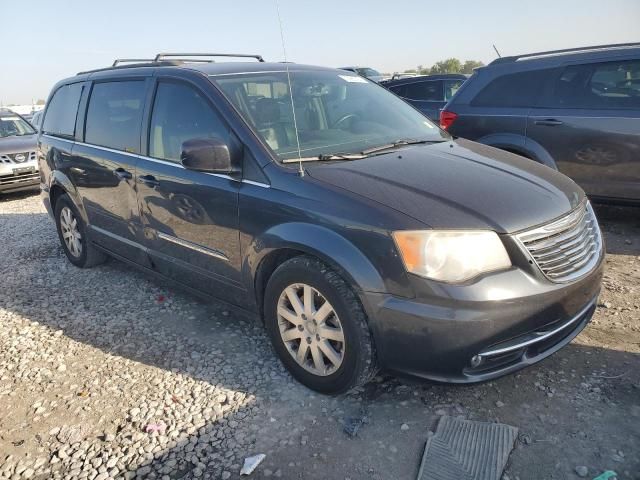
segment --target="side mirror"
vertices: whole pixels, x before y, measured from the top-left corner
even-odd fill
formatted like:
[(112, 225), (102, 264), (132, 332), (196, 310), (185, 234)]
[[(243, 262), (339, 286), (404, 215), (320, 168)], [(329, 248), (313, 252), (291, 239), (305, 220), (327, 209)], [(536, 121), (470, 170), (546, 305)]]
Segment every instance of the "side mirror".
[(236, 173), (237, 169), (233, 164), (229, 146), (219, 138), (196, 138), (182, 142), (181, 162), (184, 167), (191, 170), (213, 173), (224, 174)]

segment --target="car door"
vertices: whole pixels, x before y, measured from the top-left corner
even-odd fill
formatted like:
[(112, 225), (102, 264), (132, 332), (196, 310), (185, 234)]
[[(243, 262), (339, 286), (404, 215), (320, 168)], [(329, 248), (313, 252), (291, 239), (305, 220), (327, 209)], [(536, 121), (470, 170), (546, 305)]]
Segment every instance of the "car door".
[(135, 177), (140, 148), (141, 127), (149, 79), (144, 77), (99, 80), (93, 83), (88, 99), (84, 121), (84, 140), (76, 144), (73, 152), (76, 183), (79, 187), (93, 240), (116, 255), (144, 265), (149, 264), (141, 242), (141, 227), (135, 189)]
[[(88, 85), (85, 81), (61, 86), (53, 92), (47, 106), (46, 116), (43, 120), (38, 138), (38, 158), (39, 170), (43, 172), (60, 171), (69, 178), (78, 189), (78, 186), (74, 176), (75, 164), (72, 160), (72, 153), (76, 136), (76, 122), (82, 95)], [(46, 178), (50, 175), (44, 176), (41, 178)]]
[(232, 135), (208, 96), (198, 87), (190, 82), (169, 77), (160, 77), (157, 82), (149, 118), (147, 140), (147, 156), (138, 162), (138, 202), (149, 253), (158, 271), (184, 284), (228, 301), (241, 302), (244, 295), (240, 275), (240, 249), (238, 225), (238, 199), (241, 182), (227, 175), (212, 174), (186, 169), (180, 162), (182, 143), (191, 139), (216, 137), (230, 144)]
[(417, 81), (405, 84), (398, 89), (398, 94), (409, 102), (426, 116), (438, 123), (440, 109), (445, 105), (444, 98), (444, 85), (442, 80), (415, 80)]
[(555, 161), (559, 170), (574, 179), (590, 196), (640, 200), (640, 59), (630, 60), (572, 65), (559, 69), (555, 77), (546, 90), (539, 107), (532, 109), (528, 119), (527, 142), (541, 145)]

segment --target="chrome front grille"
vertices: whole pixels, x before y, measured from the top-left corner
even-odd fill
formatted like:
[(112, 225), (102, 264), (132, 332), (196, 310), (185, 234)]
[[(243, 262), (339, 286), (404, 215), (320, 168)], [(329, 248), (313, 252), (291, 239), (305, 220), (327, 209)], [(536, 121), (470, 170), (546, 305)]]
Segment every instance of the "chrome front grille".
[(602, 240), (599, 227), (591, 205), (587, 202), (571, 212), (567, 216), (543, 226), (516, 235), (517, 240), (521, 243), (528, 252), (532, 260), (540, 269), (549, 280), (556, 282), (568, 282), (576, 279), (590, 272), (596, 265), (600, 257), (602, 249)]
[(22, 152), (7, 154), (0, 154), (0, 163), (15, 164), (24, 163), (28, 161), (36, 160), (36, 151), (30, 152)]

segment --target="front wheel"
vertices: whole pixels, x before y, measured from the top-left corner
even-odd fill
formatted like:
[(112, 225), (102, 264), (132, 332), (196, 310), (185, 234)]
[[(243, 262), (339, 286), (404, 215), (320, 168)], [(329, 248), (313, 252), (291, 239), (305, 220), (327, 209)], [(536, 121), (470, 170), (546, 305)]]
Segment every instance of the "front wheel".
[(349, 286), (338, 274), (316, 259), (306, 256), (300, 256), (287, 261), (277, 268), (269, 280), (265, 294), (265, 321), (273, 346), (282, 362), (296, 379), (311, 389), (328, 394), (339, 394), (369, 381), (377, 371), (373, 340), (360, 302)]

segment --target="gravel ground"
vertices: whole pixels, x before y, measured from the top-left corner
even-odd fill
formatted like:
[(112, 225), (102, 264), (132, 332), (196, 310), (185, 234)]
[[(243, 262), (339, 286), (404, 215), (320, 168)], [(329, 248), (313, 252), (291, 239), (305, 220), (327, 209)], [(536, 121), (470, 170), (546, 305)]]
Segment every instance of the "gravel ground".
[[(217, 303), (205, 303), (114, 261), (87, 271), (69, 265), (38, 196), (23, 194), (0, 198), (0, 237), (4, 252), (0, 261), (0, 478), (163, 478), (237, 478), (244, 458), (262, 452), (268, 456), (250, 478), (414, 479), (428, 431), (439, 414), (459, 415), (476, 420), (504, 422), (519, 427), (520, 436), (504, 475), (504, 480), (592, 478), (608, 468), (617, 471), (620, 479), (640, 479), (640, 217), (638, 209), (598, 208), (607, 243), (607, 270), (600, 304), (593, 322), (572, 344), (542, 363), (517, 374), (480, 385), (454, 387), (382, 376), (359, 392), (337, 398), (318, 396), (293, 381), (276, 360), (261, 326), (252, 318)], [(343, 424), (360, 427), (354, 437), (345, 434)]]

